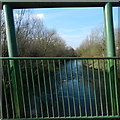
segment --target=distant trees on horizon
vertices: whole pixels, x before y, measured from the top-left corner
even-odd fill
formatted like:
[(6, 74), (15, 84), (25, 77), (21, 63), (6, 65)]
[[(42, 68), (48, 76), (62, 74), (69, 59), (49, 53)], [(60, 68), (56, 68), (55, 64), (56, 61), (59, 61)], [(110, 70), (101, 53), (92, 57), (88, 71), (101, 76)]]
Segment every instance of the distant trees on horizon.
[[(88, 35), (85, 39), (85, 41), (84, 39), (81, 45), (80, 43), (80, 46), (76, 49), (77, 55), (77, 56), (84, 57), (105, 57), (106, 55), (106, 42), (103, 29), (99, 27), (98, 28), (94, 28), (91, 32), (90, 35)], [(120, 56), (120, 29), (116, 28), (115, 31), (115, 42), (116, 56)]]
[[(23, 9), (22, 10), (18, 10), (17, 12), (19, 16), (15, 17), (15, 21), (16, 35), (18, 43), (19, 56), (23, 56), (28, 57), (26, 56), (35, 57), (70, 57), (74, 56), (85, 57), (105, 57), (106, 55), (106, 42), (105, 40), (103, 28), (99, 27), (98, 28), (94, 28), (89, 35), (86, 36), (86, 37), (76, 50), (71, 47), (68, 47), (66, 44), (65, 40), (63, 40), (61, 36), (60, 37), (56, 30), (47, 29), (43, 22), (39, 17), (39, 19), (33, 18), (35, 17), (30, 17), (31, 11), (30, 11)], [(2, 56), (8, 56), (7, 43), (6, 38), (5, 27), (4, 18), (4, 14), (2, 14), (1, 26), (2, 38)], [(120, 56), (120, 29), (115, 28), (115, 37), (116, 51), (116, 55), (119, 56)]]

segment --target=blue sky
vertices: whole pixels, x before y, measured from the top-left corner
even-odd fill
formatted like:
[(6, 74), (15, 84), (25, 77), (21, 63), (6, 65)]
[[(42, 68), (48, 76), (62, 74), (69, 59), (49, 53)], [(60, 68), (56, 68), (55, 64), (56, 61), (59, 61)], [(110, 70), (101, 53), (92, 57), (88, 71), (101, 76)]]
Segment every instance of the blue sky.
[[(85, 38), (86, 36), (90, 34), (91, 30), (95, 29), (93, 28), (98, 28), (102, 26), (103, 26), (104, 21), (103, 14), (103, 8), (97, 7), (99, 8), (51, 8), (53, 9), (46, 8), (36, 9), (32, 10), (32, 14), (36, 15), (36, 17), (38, 17), (42, 19), (45, 26), (49, 29), (55, 29), (60, 36), (66, 41), (67, 46), (70, 46), (74, 48), (80, 47), (79, 46)], [(113, 10), (114, 26), (117, 27), (118, 25), (118, 8), (113, 8)]]

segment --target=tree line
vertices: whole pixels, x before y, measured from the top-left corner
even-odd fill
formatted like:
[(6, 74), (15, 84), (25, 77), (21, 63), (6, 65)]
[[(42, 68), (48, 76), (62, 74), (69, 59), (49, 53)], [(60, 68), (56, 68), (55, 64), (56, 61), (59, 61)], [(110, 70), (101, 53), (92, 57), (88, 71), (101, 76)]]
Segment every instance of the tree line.
[[(33, 17), (31, 17), (31, 11), (26, 10), (22, 9), (24, 10), (17, 10), (18, 17), (15, 17), (15, 24), (16, 34), (18, 46), (19, 56), (23, 56), (28, 57), (26, 56), (35, 57), (59, 57), (70, 57), (74, 56), (85, 57), (105, 57), (106, 55), (106, 43), (105, 38), (104, 31), (103, 27), (94, 28), (89, 35), (86, 36), (86, 37), (77, 49), (75, 51), (72, 47), (68, 47), (66, 44), (65, 40), (60, 36), (59, 35), (56, 30), (52, 29), (47, 29), (42, 20), (41, 19), (37, 19)], [(8, 56), (8, 52), (6, 38), (5, 30), (4, 15), (2, 14), (1, 28), (2, 36), (2, 56)], [(120, 29), (116, 28), (115, 31), (115, 37), (116, 51), (116, 55), (119, 56), (120, 56)]]
[[(77, 56), (84, 57), (106, 57), (106, 42), (104, 33), (104, 29), (101, 27), (97, 27), (99, 28), (94, 28), (88, 36), (86, 36), (86, 37), (80, 45), (76, 50)], [(115, 42), (116, 56), (120, 56), (120, 29), (118, 28), (116, 28), (115, 31)]]
[[(64, 56), (70, 57), (75, 56), (75, 52), (73, 48), (72, 47), (68, 47), (62, 37), (60, 36), (59, 35), (56, 30), (52, 29), (49, 29), (44, 25), (42, 20), (41, 19), (37, 19), (33, 17), (31, 18), (30, 16), (31, 12), (26, 10), (18, 10), (17, 13), (20, 16), (16, 17), (15, 16), (15, 21), (16, 37), (17, 39), (19, 56), (28, 57), (26, 56), (33, 57), (66, 57)], [(2, 23), (1, 27), (2, 31), (2, 56), (4, 57), (8, 56), (8, 53), (7, 44), (5, 30), (4, 16), (2, 13)]]

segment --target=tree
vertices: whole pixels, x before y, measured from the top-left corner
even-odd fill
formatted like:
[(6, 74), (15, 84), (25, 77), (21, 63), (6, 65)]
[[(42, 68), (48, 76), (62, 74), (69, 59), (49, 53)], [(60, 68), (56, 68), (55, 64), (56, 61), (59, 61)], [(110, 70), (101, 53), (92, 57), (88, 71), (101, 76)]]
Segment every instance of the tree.
[(116, 28), (115, 32), (115, 36), (116, 46), (116, 55), (120, 57), (120, 28)]
[[(67, 47), (65, 42), (58, 34), (56, 30), (51, 30), (46, 28), (43, 23), (41, 19), (37, 19), (33, 17), (31, 17), (31, 11), (26, 10), (22, 9), (23, 10), (18, 10), (14, 12), (15, 24), (16, 34), (18, 45), (19, 52), (19, 56), (32, 56), (37, 57), (37, 56), (41, 57), (46, 56), (50, 57), (55, 56), (61, 57), (62, 56), (71, 56), (70, 52), (67, 51), (69, 51), (68, 47)], [(2, 46), (4, 46), (2, 50), (3, 50), (2, 55), (3, 56), (8, 56), (7, 46), (6, 41), (5, 29), (4, 22), (4, 15), (3, 18), (2, 24), (3, 23), (2, 29), (3, 35), (2, 40), (3, 42)]]
[[(92, 31), (91, 31), (90, 35), (86, 37), (82, 44), (78, 47), (76, 51), (78, 56), (85, 57), (105, 57), (106, 55), (106, 43), (104, 33), (103, 28), (99, 28), (99, 27), (97, 28)], [(120, 41), (119, 43), (120, 39), (120, 29), (116, 28), (115, 31), (115, 38), (116, 54), (118, 56), (120, 56)]]
[(91, 31), (90, 35), (86, 37), (82, 44), (78, 47), (76, 51), (78, 56), (87, 57), (96, 57), (105, 56), (105, 42), (104, 33), (102, 28), (96, 28), (95, 30)]

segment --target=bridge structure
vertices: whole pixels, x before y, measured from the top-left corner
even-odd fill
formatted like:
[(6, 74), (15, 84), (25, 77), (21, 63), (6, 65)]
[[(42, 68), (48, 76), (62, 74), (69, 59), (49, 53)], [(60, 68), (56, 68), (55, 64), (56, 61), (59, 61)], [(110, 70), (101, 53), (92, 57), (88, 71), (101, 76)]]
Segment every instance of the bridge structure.
[[(113, 29), (113, 18), (112, 7), (115, 6), (119, 7), (120, 5), (117, 1), (113, 2), (103, 1), (95, 2), (91, 1), (87, 2), (76, 0), (34, 0), (34, 2), (30, 2), (27, 0), (2, 0), (2, 8), (4, 12), (6, 31), (6, 35), (7, 43), (8, 47), (9, 57), (2, 57), (0, 58), (2, 65), (2, 87), (1, 108), (1, 119), (20, 119), (25, 120), (34, 119), (38, 120), (47, 119), (45, 120), (54, 119), (101, 119), (105, 119), (120, 118), (120, 100), (119, 83), (117, 75), (119, 71), (120, 63), (120, 57), (116, 57), (115, 52), (114, 27)], [(104, 17), (104, 29), (106, 41), (106, 46), (107, 50), (106, 57), (88, 57), (84, 58), (78, 57), (19, 57), (18, 52), (13, 13), (13, 9), (32, 8), (55, 8), (57, 7), (103, 7)], [(72, 60), (73, 61), (74, 59), (75, 71), (74, 73)], [(70, 61), (69, 68), (67, 66), (67, 61)], [(51, 68), (53, 68), (53, 75), (51, 72)], [(89, 65), (93, 66), (90, 69)], [(79, 61), (81, 62), (79, 67)], [(94, 67), (97, 66), (97, 69)], [(63, 73), (64, 75), (64, 80), (63, 77)], [(70, 81), (68, 78), (69, 75)]]

